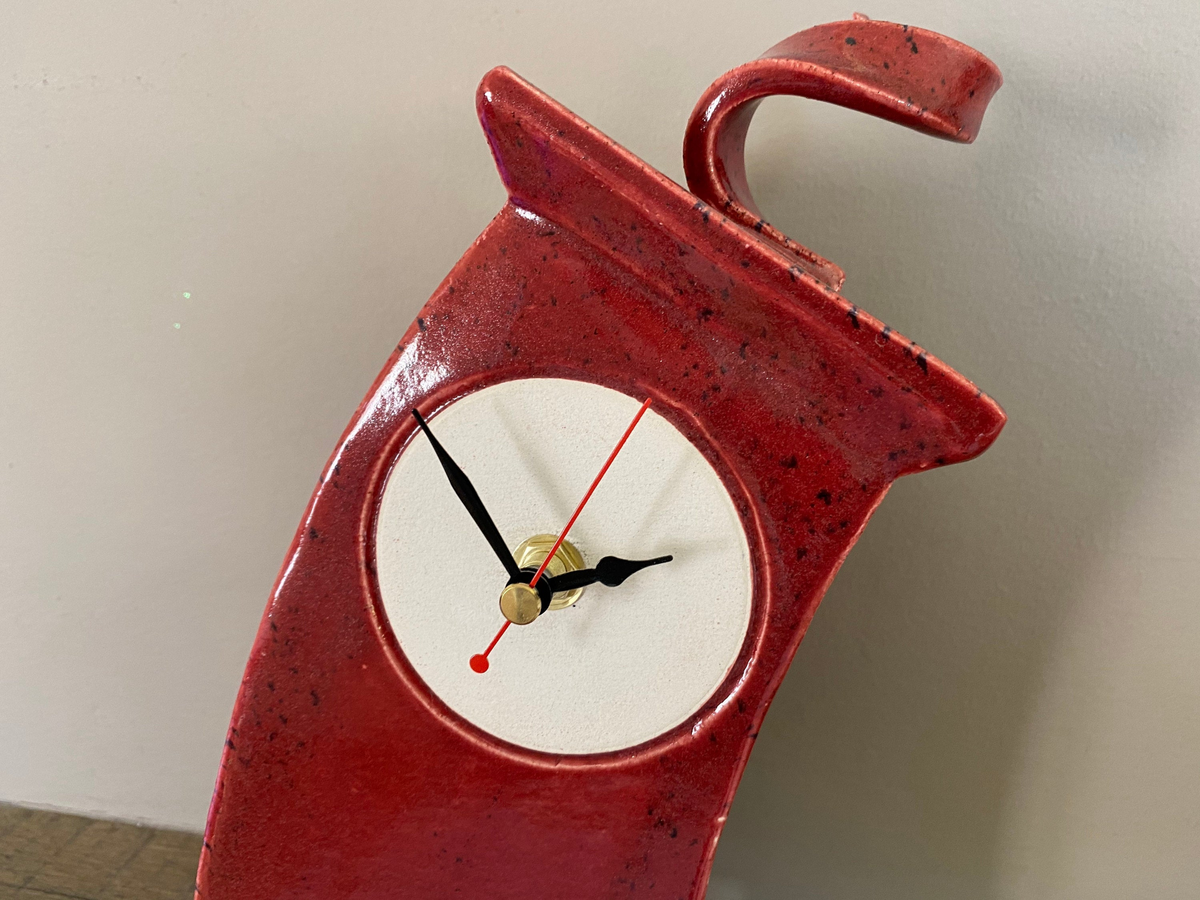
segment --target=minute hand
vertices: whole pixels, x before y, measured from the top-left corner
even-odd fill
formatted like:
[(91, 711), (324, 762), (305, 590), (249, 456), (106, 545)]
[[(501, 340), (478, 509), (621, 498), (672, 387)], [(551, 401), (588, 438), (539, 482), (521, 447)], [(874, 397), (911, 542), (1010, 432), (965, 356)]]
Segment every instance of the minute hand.
[(594, 568), (572, 571), (548, 578), (552, 591), (556, 593), (581, 588), (598, 582), (610, 587), (618, 586), (634, 573), (647, 567), (668, 562), (674, 558), (670, 555), (647, 560), (630, 560), (609, 556), (602, 558)]
[(453, 460), (435, 437), (420, 413), (414, 407), (412, 414), (428, 438), (454, 491), (502, 564), (511, 579), (520, 579), (521, 573), (520, 568), (479, 496), (467, 476)]

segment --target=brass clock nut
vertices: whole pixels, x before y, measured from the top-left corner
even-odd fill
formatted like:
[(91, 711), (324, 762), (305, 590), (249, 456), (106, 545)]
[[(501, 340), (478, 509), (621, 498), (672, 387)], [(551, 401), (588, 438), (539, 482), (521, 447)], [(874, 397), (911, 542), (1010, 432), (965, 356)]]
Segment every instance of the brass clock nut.
[[(557, 540), (557, 536), (553, 534), (537, 534), (520, 543), (513, 553), (520, 568), (538, 567), (545, 559)], [(564, 540), (545, 571), (550, 577), (585, 568), (585, 562), (579, 550), (568, 540)], [(555, 594), (549, 606), (549, 610), (558, 610), (573, 605), (584, 593), (584, 587)]]

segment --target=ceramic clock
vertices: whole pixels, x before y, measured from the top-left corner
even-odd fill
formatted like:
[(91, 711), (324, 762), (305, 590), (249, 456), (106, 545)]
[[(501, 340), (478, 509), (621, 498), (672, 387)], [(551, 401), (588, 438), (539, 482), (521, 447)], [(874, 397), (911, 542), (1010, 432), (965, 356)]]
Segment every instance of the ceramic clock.
[(719, 79), (698, 102), (683, 150), (690, 191), (676, 185), (505, 68), (487, 73), (477, 93), (478, 112), (510, 199), (421, 310), (338, 443), (296, 535), (261, 624), (230, 726), (196, 886), (198, 898), (510, 898), (703, 897), (718, 835), (764, 714), (828, 583), (895, 477), (977, 456), (1004, 424), (1000, 407), (957, 373), (840, 296), (842, 271), (763, 222), (747, 190), (741, 148), (758, 100), (779, 93), (825, 99), (949, 139), (971, 141), (1001, 77), (993, 64), (970, 48), (929, 31), (859, 18), (802, 31)]

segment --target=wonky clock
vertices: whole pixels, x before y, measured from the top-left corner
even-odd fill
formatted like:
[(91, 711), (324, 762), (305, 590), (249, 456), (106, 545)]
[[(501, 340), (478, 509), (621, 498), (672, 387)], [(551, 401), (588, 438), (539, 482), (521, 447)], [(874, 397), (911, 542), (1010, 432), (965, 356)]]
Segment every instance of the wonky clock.
[(503, 67), (487, 73), (477, 93), (478, 113), (510, 199), (422, 308), (338, 442), (289, 551), (257, 636), (228, 733), (198, 876), (197, 896), (213, 900), (296, 898), (703, 898), (717, 840), (761, 721), (829, 581), (896, 477), (974, 457), (989, 446), (1005, 421), (1000, 408), (965, 378), (840, 296), (842, 271), (763, 222), (747, 189), (742, 150), (753, 110), (765, 95), (790, 94), (839, 103), (945, 139), (972, 141), (1001, 75), (973, 49), (926, 30), (857, 18), (802, 31), (718, 79), (699, 100), (685, 134), (686, 191)]

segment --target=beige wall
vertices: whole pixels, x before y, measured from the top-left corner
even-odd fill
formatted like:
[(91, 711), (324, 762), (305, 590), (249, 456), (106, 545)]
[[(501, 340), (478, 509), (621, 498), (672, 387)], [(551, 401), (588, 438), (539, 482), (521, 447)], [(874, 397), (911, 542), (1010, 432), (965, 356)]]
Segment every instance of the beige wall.
[[(683, 123), (711, 79), (796, 30), (851, 13), (835, 2), (401, 3), (5, 3), (0, 27), (0, 798), (200, 829), (240, 672), (269, 588), (320, 468), (357, 403), (420, 304), (504, 199), (472, 110), (474, 84), (489, 66), (505, 62), (678, 181)], [(783, 98), (765, 103), (749, 140), (750, 178), (770, 220), (847, 269), (846, 295), (978, 381), (1007, 408), (1011, 423), (981, 460), (898, 483), (822, 605), (757, 745), (718, 855), (712, 900), (810, 897), (1193, 898), (1200, 878), (1200, 313), (1197, 20), (1193, 0), (1127, 3), (879, 1), (867, 13), (943, 31), (991, 55), (1007, 76), (974, 147), (947, 145), (850, 113)]]

